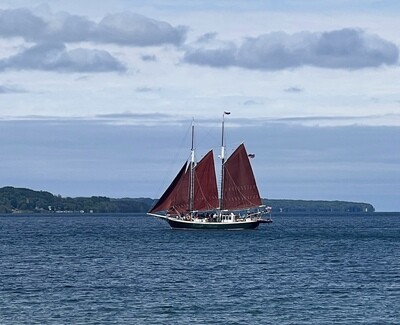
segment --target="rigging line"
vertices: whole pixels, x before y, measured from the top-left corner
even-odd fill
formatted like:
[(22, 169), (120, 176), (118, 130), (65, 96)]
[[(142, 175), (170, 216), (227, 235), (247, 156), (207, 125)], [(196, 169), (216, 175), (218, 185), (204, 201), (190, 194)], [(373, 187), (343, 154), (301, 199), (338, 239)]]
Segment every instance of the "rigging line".
[(196, 143), (198, 148), (199, 147), (203, 146), (203, 144), (205, 144), (209, 147), (209, 143), (214, 143), (215, 141), (214, 142), (215, 135), (213, 135), (212, 131), (214, 130), (210, 127), (204, 127), (199, 123), (197, 124), (196, 125), (196, 129), (200, 131), (197, 132), (197, 136), (195, 140), (195, 145)]

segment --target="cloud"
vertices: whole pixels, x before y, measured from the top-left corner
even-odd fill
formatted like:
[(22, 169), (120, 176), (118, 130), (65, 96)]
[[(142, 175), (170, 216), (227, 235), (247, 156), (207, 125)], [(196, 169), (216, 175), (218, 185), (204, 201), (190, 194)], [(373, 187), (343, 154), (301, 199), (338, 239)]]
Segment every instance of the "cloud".
[(247, 100), (242, 104), (245, 106), (253, 106), (262, 105), (262, 102), (253, 100)]
[(206, 43), (210, 41), (213, 41), (217, 39), (217, 33), (213, 32), (215, 33), (207, 33), (199, 37), (197, 40), (198, 43)]
[(233, 66), (249, 69), (274, 71), (305, 66), (311, 66), (334, 69), (359, 69), (384, 65), (393, 65), (398, 63), (399, 53), (398, 47), (393, 43), (383, 39), (376, 35), (369, 34), (359, 29), (349, 28), (319, 33), (303, 32), (294, 34), (289, 34), (282, 32), (276, 32), (246, 39), (238, 46), (232, 43), (224, 42), (216, 46), (215, 38), (211, 37), (207, 44), (207, 37), (202, 38), (202, 42), (198, 42), (187, 48), (183, 60), (188, 63), (223, 68)]
[(21, 37), (27, 40), (32, 40), (37, 39), (38, 35), (42, 35), (45, 33), (47, 25), (41, 18), (36, 16), (30, 11), (26, 9), (17, 9), (13, 10), (0, 10), (0, 36), (7, 38), (8, 37)]
[(146, 62), (147, 61), (153, 61), (153, 62), (157, 61), (157, 57), (154, 55), (142, 55), (141, 59)]
[(94, 119), (89, 119), (88, 122), (97, 122), (101, 124), (114, 125), (119, 125), (121, 126), (126, 125), (135, 126), (133, 125), (148, 126), (167, 126), (165, 125), (173, 126), (183, 124), (187, 122), (187, 119), (183, 118), (184, 117), (163, 113), (140, 113), (125, 112), (121, 113), (99, 114), (95, 116), (94, 115)]
[(17, 86), (13, 85), (0, 85), (0, 95), (2, 94), (19, 93), (26, 93), (27, 91)]
[(241, 63), (237, 60), (237, 56), (238, 48), (233, 44), (225, 44), (220, 47), (216, 48), (209, 48), (205, 47), (201, 48), (196, 48), (188, 49), (185, 54), (183, 58), (184, 62), (194, 64), (207, 66), (218, 67), (241, 66)]
[(153, 119), (156, 121), (162, 119), (176, 119), (176, 116), (168, 114), (162, 113), (137, 113), (125, 112), (123, 113), (99, 114), (95, 116), (98, 118), (105, 118), (107, 119), (112, 118), (110, 119), (115, 118), (119, 119), (119, 118), (140, 119)]
[(143, 93), (148, 93), (157, 91), (158, 89), (153, 88), (145, 86), (141, 87), (136, 88), (136, 92)]
[(363, 126), (393, 126), (397, 127), (400, 126), (399, 120), (400, 114), (392, 113), (394, 114), (386, 114), (364, 115), (350, 115), (334, 116), (330, 115), (322, 116), (297, 116), (268, 119), (270, 123), (284, 124), (289, 125), (293, 125), (329, 127), (350, 126), (356, 126), (354, 125)]
[(152, 45), (169, 44), (178, 45), (182, 43), (185, 37), (186, 31), (185, 27), (179, 26), (175, 28), (165, 22), (155, 20), (133, 13), (119, 13), (121, 14), (106, 15), (98, 25), (95, 34), (94, 38), (100, 42), (108, 43), (108, 42), (127, 45), (148, 46)]
[(149, 46), (166, 44), (179, 45), (184, 41), (186, 34), (187, 28), (183, 26), (174, 27), (165, 22), (152, 19), (136, 14), (127, 12), (107, 15), (98, 23), (92, 21), (85, 17), (74, 15), (68, 13), (56, 14), (51, 14), (46, 17), (37, 15), (27, 9), (22, 8), (20, 9), (0, 10), (0, 36), (7, 38), (14, 37), (21, 37), (27, 41), (38, 42), (48, 41), (68, 43), (86, 41), (100, 43), (110, 43), (133, 46)]
[(147, 62), (153, 62), (157, 61), (157, 57), (155, 55), (151, 55), (145, 54), (143, 55), (142, 56), (142, 61)]
[(18, 70), (36, 70), (66, 72), (106, 72), (117, 71), (122, 72), (126, 70), (125, 66), (119, 61), (106, 51), (102, 50), (87, 49), (79, 48), (71, 50), (67, 50), (64, 44), (57, 43), (42, 43), (33, 46), (15, 55), (0, 61), (0, 71), (11, 69)]
[(283, 91), (290, 93), (299, 93), (304, 92), (304, 90), (300, 88), (296, 87), (290, 87), (288, 88), (287, 88)]

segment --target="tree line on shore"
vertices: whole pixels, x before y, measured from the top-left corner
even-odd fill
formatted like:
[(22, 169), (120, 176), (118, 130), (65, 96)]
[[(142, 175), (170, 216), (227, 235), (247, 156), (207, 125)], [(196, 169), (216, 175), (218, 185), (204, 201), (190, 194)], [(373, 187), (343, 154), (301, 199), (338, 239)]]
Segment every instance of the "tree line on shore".
[(29, 213), (65, 213), (69, 212), (90, 213), (130, 213), (147, 211), (153, 200), (148, 198), (128, 198), (114, 199), (102, 196), (80, 197), (70, 198), (72, 197), (63, 197), (60, 195), (54, 195), (45, 191), (39, 191), (23, 188), (8, 187), (0, 188), (0, 213), (20, 213), (24, 212)]
[[(121, 213), (143, 213), (149, 210), (156, 200), (149, 198), (125, 198), (115, 199), (102, 196), (80, 197), (72, 198), (59, 195), (54, 195), (46, 191), (39, 191), (23, 188), (7, 187), (0, 188), (0, 214), (15, 213)], [(272, 207), (274, 214), (305, 214), (356, 213), (370, 213), (375, 211), (374, 207), (368, 203), (364, 203), (340, 201), (317, 201), (273, 199), (263, 199), (264, 204)]]

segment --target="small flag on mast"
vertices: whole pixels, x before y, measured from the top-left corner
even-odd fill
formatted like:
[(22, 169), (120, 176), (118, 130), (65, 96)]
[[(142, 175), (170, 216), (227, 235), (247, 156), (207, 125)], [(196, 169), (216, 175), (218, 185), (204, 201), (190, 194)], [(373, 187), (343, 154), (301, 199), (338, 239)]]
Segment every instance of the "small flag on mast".
[(232, 113), (228, 111), (224, 111), (224, 114), (229, 115)]

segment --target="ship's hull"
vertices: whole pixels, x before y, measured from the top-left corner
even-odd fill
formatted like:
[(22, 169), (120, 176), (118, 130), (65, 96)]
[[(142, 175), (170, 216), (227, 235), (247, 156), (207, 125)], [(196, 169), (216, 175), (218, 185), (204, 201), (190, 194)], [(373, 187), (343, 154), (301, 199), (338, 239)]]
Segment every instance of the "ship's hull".
[(250, 218), (242, 220), (228, 221), (220, 221), (218, 222), (201, 219), (195, 219), (187, 220), (154, 213), (147, 213), (148, 215), (156, 217), (164, 220), (174, 229), (212, 230), (238, 230), (255, 229), (262, 223), (271, 223), (273, 219), (269, 218), (266, 219), (262, 218)]
[(186, 229), (209, 230), (237, 230), (254, 229), (258, 227), (260, 223), (259, 220), (232, 222), (205, 222), (187, 221), (169, 218), (166, 218), (166, 220), (170, 226), (174, 229)]

